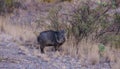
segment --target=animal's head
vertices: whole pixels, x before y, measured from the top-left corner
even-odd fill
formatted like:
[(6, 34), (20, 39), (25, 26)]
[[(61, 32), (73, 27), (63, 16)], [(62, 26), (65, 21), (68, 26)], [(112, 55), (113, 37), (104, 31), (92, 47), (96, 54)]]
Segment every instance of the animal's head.
[(61, 31), (57, 31), (56, 36), (56, 41), (59, 43), (63, 43), (65, 40), (65, 30), (59, 30)]

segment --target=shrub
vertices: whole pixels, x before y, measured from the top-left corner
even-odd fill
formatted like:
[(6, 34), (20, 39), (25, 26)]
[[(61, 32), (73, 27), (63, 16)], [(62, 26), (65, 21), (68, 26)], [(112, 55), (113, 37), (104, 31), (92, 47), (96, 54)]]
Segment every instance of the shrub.
[(72, 13), (70, 22), (71, 28), (69, 28), (69, 31), (72, 32), (68, 34), (70, 34), (76, 39), (76, 43), (80, 42), (83, 38), (89, 38), (87, 37), (94, 33), (98, 32), (99, 29), (102, 25), (104, 21), (104, 25), (106, 23), (108, 23), (108, 18), (107, 20), (108, 15), (105, 13), (111, 8), (109, 7), (106, 5), (107, 6), (101, 5), (96, 6), (98, 7), (92, 8), (89, 4), (89, 2), (84, 2), (86, 3), (80, 3), (83, 5), (76, 7), (78, 8), (74, 8), (73, 13)]
[(113, 22), (110, 24), (106, 24), (108, 25), (103, 28), (102, 29), (99, 33), (101, 33), (98, 35), (102, 36), (98, 38), (100, 38), (100, 42), (104, 44), (109, 44), (107, 43), (111, 44), (111, 47), (118, 48), (116, 49), (120, 48), (120, 42), (119, 44), (120, 38), (120, 14), (117, 12), (116, 11), (113, 17)]
[(48, 18), (51, 22), (51, 26), (50, 24), (49, 28), (55, 30), (60, 30), (61, 28), (60, 24), (61, 24), (59, 21), (59, 11), (60, 11), (62, 7), (60, 6), (56, 7), (55, 7), (51, 9), (50, 10), (48, 16)]
[(105, 45), (101, 44), (98, 45), (100, 57), (102, 57), (105, 50)]
[(99, 52), (103, 52), (105, 50), (105, 46), (103, 44), (99, 44)]
[(0, 15), (6, 13), (10, 13), (14, 11), (14, 8), (20, 8), (18, 7), (22, 6), (20, 2), (16, 0), (0, 0)]

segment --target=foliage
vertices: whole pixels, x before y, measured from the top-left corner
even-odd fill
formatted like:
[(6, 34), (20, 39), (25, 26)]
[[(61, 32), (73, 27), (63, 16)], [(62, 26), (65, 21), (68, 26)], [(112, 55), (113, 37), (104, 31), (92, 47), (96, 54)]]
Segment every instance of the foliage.
[(107, 43), (111, 44), (111, 47), (118, 48), (116, 49), (120, 48), (120, 42), (119, 44), (120, 40), (120, 14), (117, 12), (116, 11), (113, 17), (113, 19), (114, 19), (112, 24), (107, 24), (107, 26), (103, 27), (102, 28), (101, 33), (100, 31), (100, 35), (102, 35), (102, 37), (99, 37), (101, 42), (101, 43), (105, 44), (109, 44)]
[(10, 12), (11, 12), (10, 8), (12, 8), (13, 2), (13, 0), (1, 0), (0, 3), (1, 7), (0, 5), (0, 13), (5, 12), (6, 12), (6, 10)]
[(15, 0), (0, 0), (0, 14), (9, 13), (13, 12), (14, 8), (18, 8), (22, 5), (21, 4), (19, 1)]
[(104, 35), (101, 40), (101, 43), (107, 44), (111, 44), (112, 49), (113, 48), (120, 49), (120, 35), (115, 35), (113, 34), (109, 35), (111, 34), (107, 35)]
[(59, 15), (59, 11), (60, 11), (62, 7), (60, 6), (56, 7), (55, 7), (50, 10), (48, 15), (48, 19), (51, 21), (51, 25), (50, 28), (54, 30), (59, 30), (60, 28)]
[(91, 5), (90, 7), (89, 2), (88, 3), (86, 2), (87, 3), (82, 3), (82, 5), (77, 7), (78, 8), (74, 8), (73, 13), (71, 16), (70, 25), (73, 27), (69, 28), (70, 33), (69, 34), (73, 36), (76, 40), (76, 44), (77, 43), (83, 39), (84, 38), (86, 38), (93, 33), (95, 33), (99, 28), (103, 26), (106, 27), (104, 26), (108, 25), (108, 15), (106, 13), (110, 8), (107, 6), (99, 5), (93, 9), (91, 9)]
[(105, 50), (105, 46), (103, 44), (99, 44), (98, 49), (99, 47), (99, 52), (103, 52)]
[(114, 14), (114, 23), (119, 23), (120, 26), (120, 13), (115, 12), (117, 13)]
[(99, 53), (101, 58), (103, 56), (105, 49), (105, 45), (103, 45), (102, 43), (98, 45)]

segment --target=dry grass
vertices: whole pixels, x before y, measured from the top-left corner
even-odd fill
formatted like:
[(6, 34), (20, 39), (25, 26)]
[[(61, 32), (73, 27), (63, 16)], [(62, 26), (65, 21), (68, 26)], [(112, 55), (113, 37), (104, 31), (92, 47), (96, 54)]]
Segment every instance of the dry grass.
[[(99, 63), (100, 60), (101, 62), (100, 57), (99, 49), (98, 47), (99, 43), (92, 42), (91, 40), (87, 40), (87, 43), (86, 40), (83, 39), (78, 45), (77, 47), (74, 43), (75, 43), (75, 40), (71, 38), (72, 39), (68, 39), (62, 47), (63, 50), (60, 52), (56, 52), (54, 56), (55, 57), (57, 57), (63, 55), (71, 55), (71, 56), (76, 58), (80, 58), (80, 59), (84, 65), (85, 62), (83, 61), (88, 60), (89, 64), (94, 64)], [(26, 41), (36, 41), (36, 35), (34, 34), (35, 30), (34, 26), (33, 24), (33, 28), (32, 28), (28, 26), (12, 25), (12, 24), (7, 22), (4, 18), (0, 18), (0, 30), (3, 31), (8, 34), (12, 35), (14, 38), (14, 39), (18, 38), (22, 38), (23, 42)], [(110, 62), (114, 62), (116, 63), (110, 66), (114, 69), (120, 68), (119, 67), (120, 62), (119, 60), (119, 56), (117, 55), (117, 51), (113, 49), (110, 48), (110, 46), (106, 46), (105, 49), (105, 50), (102, 55), (103, 55), (103, 58), (108, 58), (106, 59), (112, 61)], [(49, 61), (49, 59), (47, 55), (42, 55), (38, 50), (34, 50), (33, 55), (36, 56), (40, 56), (40, 57), (45, 59), (43, 60)], [(29, 54), (29, 52), (26, 48), (22, 46), (22, 47), (20, 46), (21, 49), (24, 50), (25, 53), (28, 54)]]
[(31, 40), (35, 39), (35, 34), (34, 34), (32, 29), (30, 28), (18, 26), (8, 24), (4, 26), (4, 28), (5, 32), (11, 35), (15, 38), (20, 38), (25, 41), (26, 40)]
[(88, 63), (89, 64), (94, 65), (95, 64), (99, 64), (97, 63), (109, 61), (111, 62), (111, 67), (114, 69), (119, 69), (120, 67), (119, 68), (120, 60), (119, 62), (120, 54), (118, 54), (119, 52), (120, 51), (113, 48), (112, 49), (109, 45), (105, 46), (105, 49), (102, 53), (102, 57), (100, 54), (99, 49), (98, 45), (99, 47), (99, 43), (96, 43), (91, 40), (88, 40), (86, 43), (86, 40), (82, 40), (78, 45), (78, 47), (73, 44), (73, 40), (74, 42), (75, 40), (70, 39), (72, 40), (68, 40), (62, 47), (64, 55), (69, 54), (73, 57), (78, 58), (80, 59), (83, 65), (87, 62), (85, 62), (87, 59)]
[(0, 57), (0, 63), (3, 62), (7, 62), (5, 61), (13, 63), (19, 63), (20, 60), (18, 60), (13, 58), (9, 58), (8, 56), (8, 58), (1, 56)]
[(63, 46), (62, 48), (64, 49), (64, 53), (66, 54), (70, 54), (72, 56), (76, 58), (80, 58), (83, 62), (83, 64), (85, 60), (88, 60), (90, 64), (95, 64), (99, 62), (99, 53), (98, 44), (90, 41), (89, 40), (86, 44), (86, 40), (82, 40), (77, 46), (74, 44), (73, 45), (73, 41), (76, 41), (74, 40), (70, 39), (72, 40), (67, 41)]
[(98, 44), (92, 44), (91, 47), (92, 48), (88, 47), (90, 48), (88, 53), (88, 59), (89, 63), (93, 65), (97, 63), (99, 63), (100, 59), (99, 54)]
[(119, 56), (116, 60), (118, 61), (116, 63), (112, 65), (112, 69), (120, 69), (120, 63)]
[(4, 58), (0, 56), (0, 62), (4, 61), (5, 59)]
[(5, 18), (1, 17), (0, 18), (0, 32), (3, 32), (4, 31), (3, 24), (7, 23), (4, 21), (6, 21)]
[(21, 39), (23, 41), (35, 41), (36, 39), (36, 35), (34, 33), (34, 26), (33, 28), (31, 27), (18, 25), (12, 24), (8, 22), (7, 18), (5, 18), (1, 17), (0, 20), (0, 30), (8, 34), (13, 36), (15, 40), (16, 39)]

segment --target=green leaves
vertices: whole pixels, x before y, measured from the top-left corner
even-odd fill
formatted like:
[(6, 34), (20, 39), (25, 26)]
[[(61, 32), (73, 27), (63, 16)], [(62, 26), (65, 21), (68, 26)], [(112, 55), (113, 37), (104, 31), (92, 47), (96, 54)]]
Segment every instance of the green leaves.
[(98, 48), (99, 46), (99, 52), (104, 52), (105, 48), (106, 47), (102, 44), (99, 44)]
[(7, 6), (11, 6), (13, 4), (13, 0), (5, 0), (6, 7)]
[(105, 50), (105, 46), (102, 44), (100, 44), (98, 45), (100, 57), (102, 57)]

